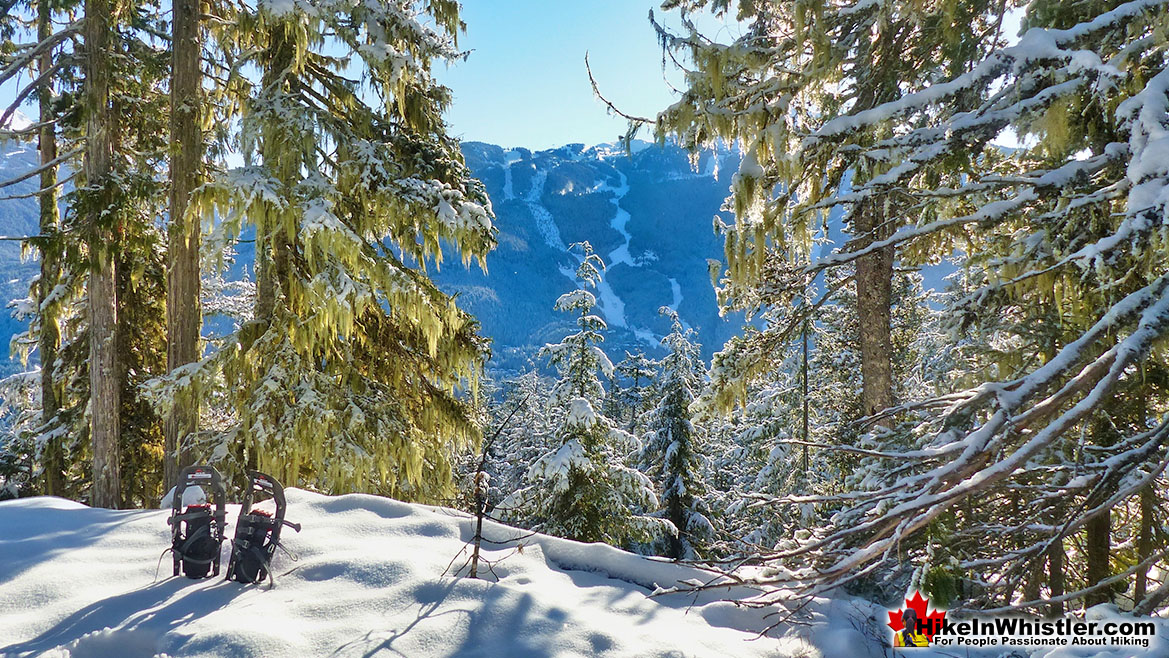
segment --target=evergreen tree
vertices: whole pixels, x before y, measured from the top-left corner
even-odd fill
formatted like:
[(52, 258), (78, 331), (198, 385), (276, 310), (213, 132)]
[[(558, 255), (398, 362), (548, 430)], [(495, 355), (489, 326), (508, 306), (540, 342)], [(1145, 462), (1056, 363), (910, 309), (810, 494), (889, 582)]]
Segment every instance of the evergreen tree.
[[(809, 293), (813, 278), (805, 269), (829, 207), (842, 207), (856, 270), (849, 284), (855, 291), (860, 322), (858, 339), (863, 406), (867, 414), (875, 414), (895, 404), (890, 314), (895, 248), (881, 242), (894, 233), (909, 211), (908, 197), (886, 181), (904, 166), (895, 153), (879, 154), (884, 141), (921, 123), (921, 118), (874, 112), (876, 106), (897, 101), (906, 91), (927, 87), (940, 78), (961, 73), (999, 36), (988, 8), (1001, 6), (989, 0), (921, 4), (863, 0), (827, 4), (817, 0), (781, 3), (717, 0), (670, 0), (662, 8), (680, 10), (685, 30), (676, 35), (655, 22), (663, 47), (675, 60), (693, 62), (681, 100), (659, 114), (653, 125), (659, 141), (671, 135), (694, 152), (719, 142), (740, 144), (745, 152), (725, 205), (735, 213), (735, 224), (724, 227), (727, 262), (719, 293), (723, 305), (765, 315), (779, 311), (785, 322), (766, 322), (767, 330), (748, 334), (737, 355), (746, 376), (762, 375), (774, 367), (780, 344), (802, 328), (812, 305), (797, 303)], [(706, 7), (719, 14), (729, 13), (737, 4), (737, 18), (748, 27), (733, 43), (721, 43), (699, 33), (687, 16)], [(840, 128), (836, 139), (818, 139), (820, 130)], [(946, 174), (957, 185), (953, 172), (941, 168), (927, 172), (935, 178)], [(720, 400), (729, 407), (729, 394)]]
[(515, 492), (502, 503), (510, 518), (542, 532), (588, 542), (604, 542), (619, 546), (648, 541), (664, 531), (677, 532), (668, 522), (637, 513), (657, 508), (658, 500), (647, 477), (622, 463), (626, 455), (637, 447), (637, 439), (617, 427), (613, 421), (596, 411), (605, 395), (598, 372), (608, 376), (614, 371), (611, 363), (600, 347), (606, 322), (593, 312), (597, 299), (587, 288), (596, 287), (605, 264), (587, 242), (570, 246), (583, 252), (576, 276), (584, 287), (562, 295), (556, 302), (555, 309), (577, 315), (578, 330), (559, 343), (547, 345), (540, 351), (559, 372), (560, 378), (552, 387), (548, 405), (562, 414), (563, 423), (557, 430), (559, 445), (536, 460), (528, 471), (529, 486)]
[[(452, 489), (452, 459), (479, 435), (472, 408), (462, 392), (473, 392), (487, 348), (474, 321), (428, 279), (420, 265), (440, 262), (442, 241), (456, 245), (466, 263), (482, 260), (495, 241), (490, 211), (482, 185), (470, 178), (455, 140), (446, 135), (441, 115), (451, 97), (430, 75), (432, 61), (459, 57), (453, 41), (461, 27), (456, 1), (438, 0), (417, 11), (389, 3), (266, 3), (238, 9), (235, 26), (218, 28), (216, 39), (233, 63), (225, 102), (243, 104), (239, 138), (246, 164), (213, 179), (196, 205), (216, 208), (223, 220), (210, 240), (216, 245), (236, 239), (247, 224), (256, 227), (256, 303), (253, 320), (244, 323), (217, 353), (155, 385), (155, 395), (165, 407), (178, 393), (205, 403), (226, 397), (236, 424), (194, 448), (201, 458), (221, 458), (269, 472), (288, 483), (334, 491), (366, 490), (416, 500), (446, 499)], [(359, 63), (364, 73), (355, 81), (338, 72), (346, 62)], [(258, 83), (242, 75), (247, 66), (259, 71)]]
[[(702, 71), (690, 103), (678, 103), (661, 125), (695, 140), (738, 136), (747, 146), (746, 167), (735, 182), (739, 231), (728, 239), (730, 292), (765, 303), (767, 291), (802, 290), (811, 277), (892, 247), (908, 262), (932, 262), (960, 247), (962, 264), (975, 275), (967, 295), (950, 302), (946, 311), (967, 329), (997, 317), (1018, 317), (1020, 329), (1040, 327), (1048, 308), (1068, 332), (1042, 350), (1006, 326), (987, 341), (1006, 357), (999, 363), (981, 363), (969, 382), (939, 395), (901, 405), (897, 411), (920, 418), (911, 435), (879, 436), (868, 456), (887, 465), (859, 491), (824, 500), (840, 507), (823, 529), (776, 556), (816, 569), (796, 586), (815, 593), (899, 560), (899, 548), (927, 533), (970, 552), (957, 558), (959, 570), (973, 569), (987, 588), (980, 598), (1007, 606), (1039, 607), (1047, 602), (1016, 598), (1046, 559), (1053, 570), (1049, 590), (1092, 601), (1115, 580), (1134, 579), (1147, 561), (1105, 579), (1110, 550), (1085, 549), (1088, 574), (1077, 591), (1065, 591), (1064, 539), (1082, 531), (1086, 544), (1110, 542), (1103, 518), (1157, 482), (1162, 442), (1169, 430), (1162, 417), (1167, 402), (1139, 377), (1160, 367), (1156, 346), (1169, 331), (1164, 219), (1169, 208), (1162, 139), (1168, 125), (1162, 3), (1038, 2), (1027, 5), (1026, 30), (1015, 45), (988, 42), (985, 51), (960, 38), (965, 53), (936, 59), (954, 64), (903, 78), (897, 94), (849, 106), (848, 116), (835, 116), (817, 104), (799, 105), (800, 95), (783, 85), (788, 70), (798, 84), (800, 67), (776, 66), (771, 39), (784, 24), (758, 21), (743, 42), (730, 49), (695, 38), (685, 41)], [(803, 210), (886, 199), (890, 193), (915, 201), (914, 222), (870, 243), (860, 239), (804, 266), (789, 267), (766, 256), (767, 241)], [(821, 176), (783, 176), (807, 169), (789, 166), (788, 153), (799, 153), (800, 165), (846, 149), (841, 164), (859, 163), (849, 191), (824, 185)], [(955, 27), (979, 30), (1002, 19), (1001, 7), (962, 3)], [(987, 145), (1009, 126), (1030, 138), (1009, 154)], [(893, 3), (863, 2), (832, 8), (841, 16), (894, 11)], [(1127, 391), (1145, 392), (1145, 411), (1129, 411)], [(915, 39), (907, 32), (905, 61), (915, 61)], [(1019, 542), (1006, 554), (996, 547), (1005, 534)], [(733, 78), (706, 70), (748, 73)], [(1077, 436), (1091, 437), (1070, 453)]]
[[(25, 340), (35, 338), (41, 363), (39, 396), (19, 393), (24, 376), (14, 380), (13, 401), (19, 401), (12, 414), (21, 415), (20, 408), (40, 407), (40, 427), (48, 427), (54, 422), (59, 406), (59, 391), (54, 375), (57, 352), (60, 346), (60, 336), (54, 320), (59, 302), (53, 294), (61, 275), (59, 232), (60, 224), (58, 183), (59, 155), (56, 123), (61, 114), (56, 90), (67, 66), (59, 60), (56, 52), (63, 35), (53, 30), (53, 6), (43, 0), (30, 5), (35, 8), (36, 39), (24, 51), (9, 52), (1, 59), (6, 69), (0, 83), (25, 68), (17, 65), (21, 59), (30, 64), (35, 61), (35, 79), (17, 93), (17, 99), (2, 115), (11, 117), (23, 96), (32, 95), (37, 99), (38, 118), (36, 123), (24, 129), (0, 131), (18, 139), (35, 132), (39, 157), (39, 235), (29, 244), (36, 247), (40, 261), (40, 272), (33, 285), (29, 299), (36, 308), (19, 311), (23, 317), (48, 318), (35, 330), (30, 332)], [(48, 495), (65, 495), (65, 458), (62, 436), (42, 436), (41, 440), (32, 439), (33, 454), (40, 453), (43, 475), (43, 492)], [(0, 30), (7, 41), (16, 32), (20, 14), (11, 10), (0, 22)], [(9, 434), (12, 438), (37, 436), (35, 429), (25, 428)]]
[[(14, 351), (25, 360), (36, 350), (41, 360), (41, 392), (25, 399), (41, 422), (27, 425), (19, 441), (29, 442), (35, 470), (47, 469), (46, 483), (59, 495), (82, 498), (95, 505), (118, 506), (156, 500), (160, 486), (161, 435), (157, 418), (139, 393), (140, 383), (159, 374), (164, 339), (160, 322), (165, 298), (159, 235), (160, 165), (164, 158), (158, 118), (167, 115), (165, 98), (159, 91), (166, 51), (156, 38), (159, 28), (158, 8), (131, 2), (110, 6), (85, 7), (99, 18), (71, 23), (49, 34), (44, 11), (57, 7), (66, 15), (76, 15), (79, 2), (37, 6), (38, 38), (20, 50), (4, 74), (19, 72), (22, 65), (38, 60), (45, 69), (6, 112), (14, 111), (24, 96), (52, 81), (58, 90), (44, 89), (52, 102), (36, 125), (43, 151), (56, 148), (61, 154), (27, 175), (44, 174), (65, 163), (75, 175), (42, 187), (42, 234), (28, 241), (42, 252), (42, 273), (18, 311), (31, 322), (28, 331), (14, 338)], [(76, 180), (76, 189), (64, 198), (68, 211), (56, 226), (48, 200), (57, 187)], [(80, 34), (92, 48), (74, 51), (70, 38)]]
[(496, 423), (500, 423), (515, 410), (515, 415), (496, 441), (488, 463), (491, 480), (492, 494), (488, 499), (495, 504), (522, 487), (530, 465), (556, 445), (556, 429), (564, 424), (561, 410), (548, 404), (553, 380), (532, 369), (504, 382), (502, 400), (494, 409), (493, 417)]
[[(204, 101), (201, 97), (202, 73), (199, 62), (202, 53), (201, 0), (172, 0), (172, 34), (170, 144), (170, 181), (167, 284), (167, 370), (171, 371), (198, 360), (201, 327), (200, 296), (201, 269), (199, 259), (201, 218), (195, 213), (188, 213), (191, 193), (200, 183), (203, 155), (202, 119), (201, 112)], [(165, 483), (177, 482), (178, 475), (192, 460), (189, 436), (197, 430), (198, 409), (191, 399), (183, 399), (173, 406), (166, 423), (165, 451)]]
[(694, 330), (683, 328), (677, 313), (668, 307), (661, 307), (660, 312), (671, 319), (671, 331), (661, 341), (670, 352), (660, 361), (656, 385), (658, 403), (648, 416), (644, 447), (639, 458), (645, 471), (659, 483), (662, 492), (659, 514), (670, 521), (677, 531), (666, 539), (668, 555), (676, 559), (693, 559), (714, 536), (713, 525), (701, 511), (704, 486), (701, 479), (700, 444), (702, 431), (692, 420), (691, 406), (702, 389), (705, 372)]
[(649, 410), (652, 401), (653, 387), (656, 374), (656, 364), (644, 354), (643, 350), (639, 349), (632, 353), (625, 351), (625, 358), (616, 364), (609, 396), (612, 400), (616, 412), (612, 414), (615, 419), (627, 419), (626, 430), (637, 435), (644, 429), (644, 413)]

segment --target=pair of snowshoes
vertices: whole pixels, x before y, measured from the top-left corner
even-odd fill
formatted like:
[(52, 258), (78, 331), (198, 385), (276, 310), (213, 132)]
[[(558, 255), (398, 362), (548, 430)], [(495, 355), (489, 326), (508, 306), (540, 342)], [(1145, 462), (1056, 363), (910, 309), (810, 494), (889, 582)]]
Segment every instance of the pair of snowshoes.
[[(221, 474), (212, 466), (198, 465), (185, 468), (180, 475), (172, 500), (172, 515), (168, 519), (172, 533), (173, 575), (196, 579), (220, 575), (220, 550), (225, 537), (225, 487)], [(282, 527), (286, 525), (299, 532), (301, 526), (284, 520), (287, 505), (283, 488), (275, 478), (259, 472), (248, 471), (249, 480), (237, 523), (226, 578), (243, 583), (258, 583), (270, 577), (270, 563), (279, 544)], [(200, 487), (206, 496), (206, 501), (183, 506), (186, 489)], [(251, 508), (261, 500), (257, 493), (269, 497), (275, 502), (275, 513)]]

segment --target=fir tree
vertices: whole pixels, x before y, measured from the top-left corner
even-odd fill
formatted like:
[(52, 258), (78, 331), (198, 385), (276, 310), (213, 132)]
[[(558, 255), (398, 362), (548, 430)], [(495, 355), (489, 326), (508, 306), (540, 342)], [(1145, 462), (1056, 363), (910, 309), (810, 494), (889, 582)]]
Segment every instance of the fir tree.
[(571, 246), (582, 251), (577, 276), (584, 287), (562, 295), (556, 302), (555, 309), (577, 315), (578, 330), (559, 343), (547, 345), (540, 351), (561, 374), (550, 394), (549, 405), (563, 415), (563, 423), (557, 430), (559, 445), (536, 460), (527, 472), (530, 484), (501, 503), (510, 516), (539, 531), (587, 542), (604, 542), (619, 546), (649, 541), (663, 531), (677, 532), (668, 522), (637, 513), (657, 508), (658, 502), (650, 481), (641, 473), (622, 464), (626, 454), (637, 447), (636, 438), (618, 428), (614, 422), (596, 411), (605, 394), (598, 372), (609, 376), (614, 368), (600, 347), (605, 321), (593, 312), (597, 300), (587, 288), (596, 287), (605, 264), (586, 241)]
[(643, 350), (639, 349), (632, 353), (625, 351), (625, 358), (616, 364), (610, 394), (616, 412), (613, 416), (618, 419), (629, 418), (626, 422), (626, 429), (637, 436), (644, 428), (644, 414), (651, 406), (656, 364), (644, 354)]
[(494, 406), (492, 417), (497, 424), (514, 410), (515, 414), (508, 426), (504, 428), (492, 449), (488, 467), (491, 477), (492, 494), (488, 499), (494, 504), (522, 487), (530, 465), (556, 445), (556, 430), (564, 421), (559, 409), (548, 404), (553, 380), (532, 369), (502, 383), (502, 401)]
[[(52, 80), (56, 90), (46, 90), (52, 115), (35, 124), (42, 146), (55, 148), (60, 154), (29, 174), (46, 174), (63, 163), (76, 174), (40, 189), (43, 233), (29, 241), (41, 251), (43, 273), (18, 311), (31, 322), (28, 331), (14, 338), (14, 351), (25, 360), (36, 350), (41, 361), (41, 392), (25, 399), (41, 420), (17, 440), (31, 442), (36, 471), (48, 467), (47, 482), (57, 493), (112, 507), (156, 500), (160, 486), (160, 427), (156, 416), (139, 393), (140, 383), (159, 373), (164, 340), (160, 323), (165, 295), (162, 277), (162, 246), (156, 222), (160, 205), (159, 169), (165, 157), (159, 135), (166, 135), (157, 118), (166, 116), (166, 99), (159, 91), (166, 51), (156, 38), (160, 19), (154, 7), (129, 2), (109, 7), (99, 4), (86, 9), (100, 18), (72, 23), (51, 34), (43, 27), (3, 73), (10, 74), (38, 58), (47, 69), (26, 92)], [(57, 187), (76, 180), (77, 188), (63, 198), (68, 210), (57, 225), (45, 205)], [(80, 33), (93, 48), (72, 51), (70, 38)], [(79, 3), (54, 4), (65, 16), (76, 15)], [(37, 6), (37, 14), (42, 23), (49, 5)]]
[(648, 416), (647, 423), (648, 429), (640, 459), (649, 475), (659, 483), (662, 494), (659, 513), (671, 522), (677, 531), (666, 539), (668, 555), (676, 559), (693, 559), (713, 537), (713, 526), (701, 510), (703, 489), (701, 478), (700, 445), (701, 431), (693, 421), (690, 408), (702, 389), (705, 370), (701, 358), (700, 347), (695, 341), (695, 332), (691, 329), (684, 329), (677, 313), (668, 307), (661, 307), (660, 312), (671, 319), (671, 331), (661, 341), (669, 352), (660, 362), (656, 385), (658, 403)]
[[(976, 274), (966, 295), (950, 302), (946, 311), (968, 329), (992, 318), (1018, 316), (1020, 328), (1039, 326), (1047, 312), (1068, 330), (1045, 351), (1033, 349), (1025, 332), (1003, 331), (989, 338), (1004, 358), (997, 364), (981, 363), (969, 381), (939, 395), (902, 404), (893, 411), (921, 419), (911, 434), (880, 439), (866, 455), (887, 465), (859, 492), (813, 499), (840, 507), (823, 529), (780, 555), (815, 568), (816, 575), (795, 584), (806, 592), (822, 591), (897, 560), (898, 549), (924, 533), (959, 533), (949, 545), (966, 547), (956, 567), (994, 575), (982, 597), (1012, 608), (1047, 606), (1040, 598), (1020, 602), (1015, 595), (1047, 559), (1053, 568), (1049, 590), (1092, 600), (1118, 580), (1135, 578), (1149, 560), (1104, 579), (1108, 550), (1091, 549), (1089, 575), (1074, 593), (1065, 589), (1062, 546), (1066, 537), (1083, 531), (1086, 543), (1105, 540), (1104, 517), (1156, 484), (1162, 462), (1155, 456), (1169, 429), (1161, 416), (1167, 401), (1154, 397), (1143, 412), (1127, 410), (1125, 391), (1155, 391), (1138, 378), (1160, 366), (1156, 346), (1169, 331), (1164, 223), (1169, 175), (1163, 165), (1163, 137), (1168, 125), (1162, 3), (1037, 3), (1029, 4), (1024, 33), (1014, 45), (993, 42), (937, 61), (959, 64), (904, 78), (897, 94), (854, 105), (846, 116), (832, 116), (816, 105), (795, 106), (800, 97), (782, 84), (789, 68), (773, 64), (768, 21), (760, 21), (738, 50), (690, 39), (705, 85), (692, 87), (693, 103), (678, 103), (661, 124), (697, 141), (727, 135), (743, 138), (749, 154), (735, 184), (741, 229), (728, 240), (729, 280), (766, 283), (738, 287), (746, 301), (765, 299), (767, 291), (802, 290), (811, 277), (892, 247), (908, 262), (933, 262), (961, 247), (963, 266)], [(892, 193), (916, 202), (913, 222), (871, 242), (857, 241), (804, 265), (787, 266), (766, 254), (779, 220), (800, 215), (778, 210), (866, 204)], [(830, 153), (844, 163), (870, 163), (867, 175), (858, 165), (851, 190), (825, 187), (819, 173), (801, 179), (786, 158), (795, 151), (803, 164)], [(1008, 154), (987, 145), (1009, 126), (1032, 137), (1019, 149)], [(984, 26), (1002, 19), (1001, 7), (957, 5), (976, 13), (956, 26)], [(894, 11), (891, 3), (862, 3), (835, 9), (840, 16)], [(764, 77), (730, 78), (717, 72), (754, 71), (753, 61), (766, 65)], [(1080, 460), (1066, 452), (1071, 438), (1091, 436)], [(1007, 554), (994, 548), (1003, 533), (1021, 538)], [(906, 33), (906, 61), (914, 61), (913, 33)]]
[[(495, 241), (490, 210), (482, 185), (470, 178), (455, 140), (446, 135), (441, 115), (451, 97), (430, 75), (432, 61), (459, 57), (453, 41), (461, 26), (455, 1), (436, 1), (417, 11), (389, 3), (327, 2), (310, 4), (261, 3), (239, 8), (235, 26), (217, 29), (216, 41), (234, 63), (223, 99), (243, 106), (239, 137), (246, 164), (214, 178), (196, 203), (205, 212), (214, 207), (223, 219), (211, 243), (231, 243), (248, 224), (256, 229), (256, 303), (254, 313), (215, 354), (155, 384), (155, 396), (164, 405), (185, 395), (203, 403), (226, 398), (237, 424), (195, 447), (196, 454), (260, 468), (288, 482), (333, 491), (365, 490), (416, 500), (446, 499), (452, 489), (452, 459), (478, 436), (478, 425), (464, 391), (472, 394), (487, 350), (474, 321), (428, 279), (421, 266), (441, 263), (441, 242), (455, 244), (465, 263), (482, 260)], [(338, 72), (350, 60), (364, 67), (359, 81)], [(259, 71), (258, 83), (242, 75), (245, 66)]]
[[(830, 207), (842, 207), (856, 270), (848, 283), (855, 291), (860, 317), (858, 351), (861, 363), (862, 402), (867, 414), (875, 414), (895, 404), (890, 310), (895, 248), (882, 243), (908, 214), (907, 197), (884, 181), (902, 165), (894, 153), (879, 154), (884, 140), (921, 122), (921, 118), (874, 112), (874, 108), (946, 76), (960, 73), (999, 36), (986, 9), (1000, 5), (989, 0), (920, 4), (877, 1), (759, 3), (716, 0), (670, 0), (662, 8), (681, 10), (684, 30), (676, 35), (654, 22), (666, 55), (693, 63), (682, 97), (652, 121), (659, 141), (672, 136), (694, 153), (719, 142), (740, 144), (745, 156), (733, 178), (726, 206), (735, 213), (735, 224), (721, 227), (726, 237), (726, 263), (719, 290), (721, 304), (765, 315), (779, 311), (785, 322), (766, 321), (767, 330), (747, 334), (737, 367), (750, 377), (773, 369), (779, 345), (801, 330), (813, 304), (799, 304), (809, 293), (814, 280), (805, 269)], [(699, 33), (687, 15), (708, 8), (718, 14), (728, 13), (737, 4), (737, 18), (749, 27), (732, 43), (721, 43)], [(819, 129), (840, 126), (836, 139), (817, 139)], [(742, 387), (719, 396), (726, 409)], [(946, 168), (929, 171), (935, 177), (951, 174)], [(849, 191), (865, 185), (865, 194)]]

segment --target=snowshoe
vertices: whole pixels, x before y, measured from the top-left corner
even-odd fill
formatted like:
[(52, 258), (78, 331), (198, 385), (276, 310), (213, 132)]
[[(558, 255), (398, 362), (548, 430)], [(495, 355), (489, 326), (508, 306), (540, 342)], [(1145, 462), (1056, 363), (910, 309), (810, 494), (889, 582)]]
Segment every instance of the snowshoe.
[[(267, 578), (271, 580), (270, 565), (280, 541), (281, 529), (286, 525), (299, 532), (302, 526), (284, 520), (287, 505), (282, 485), (275, 478), (259, 472), (249, 471), (249, 484), (245, 492), (238, 519), (226, 579), (245, 583), (259, 583)], [(252, 509), (252, 505), (258, 502), (257, 495), (270, 497), (275, 505), (275, 513)]]
[[(225, 488), (220, 474), (213, 466), (188, 466), (181, 473), (172, 498), (172, 515), (168, 519), (172, 534), (173, 575), (177, 576), (181, 573), (192, 579), (206, 578), (209, 572), (218, 576), (220, 548), (224, 538), (225, 522)], [(192, 504), (183, 509), (184, 492), (190, 487), (201, 487), (207, 496), (207, 503)]]

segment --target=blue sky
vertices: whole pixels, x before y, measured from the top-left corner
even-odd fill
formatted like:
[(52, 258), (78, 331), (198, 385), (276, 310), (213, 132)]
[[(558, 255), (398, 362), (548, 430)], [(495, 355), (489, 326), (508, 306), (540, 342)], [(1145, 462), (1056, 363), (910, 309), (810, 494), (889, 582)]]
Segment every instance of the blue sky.
[[(459, 49), (472, 51), (467, 61), (448, 67), (440, 63), (435, 67), (438, 78), (453, 90), (455, 101), (447, 116), (453, 133), (465, 140), (484, 141), (501, 145), (544, 149), (574, 142), (590, 144), (612, 141), (626, 130), (625, 120), (607, 115), (604, 107), (593, 95), (584, 65), (585, 51), (603, 93), (628, 113), (650, 117), (676, 100), (667, 80), (681, 87), (681, 75), (671, 67), (667, 78), (663, 78), (661, 50), (647, 14), (652, 7), (659, 20), (677, 26), (677, 12), (661, 13), (659, 0), (463, 0), (463, 16), (468, 31), (460, 38)], [(722, 32), (720, 40), (732, 38), (728, 28), (712, 18), (699, 24), (705, 31)]]
[[(463, 0), (463, 18), (468, 31), (460, 37), (459, 49), (470, 52), (468, 59), (448, 66), (442, 62), (435, 62), (436, 77), (453, 90), (455, 100), (447, 116), (453, 134), (467, 140), (484, 141), (501, 145), (544, 149), (574, 142), (593, 144), (612, 141), (626, 130), (625, 120), (607, 114), (603, 105), (593, 95), (583, 63), (586, 51), (603, 93), (628, 113), (651, 117), (677, 99), (670, 85), (682, 86), (682, 75), (672, 66), (663, 74), (661, 49), (647, 15), (652, 7), (659, 20), (675, 28), (679, 25), (677, 12), (661, 13), (659, 0)], [(730, 41), (737, 26), (725, 27), (722, 21), (707, 16), (698, 23), (705, 32)], [(0, 108), (7, 106), (14, 94), (12, 83), (0, 87)], [(23, 109), (27, 115), (36, 112), (30, 104)]]

